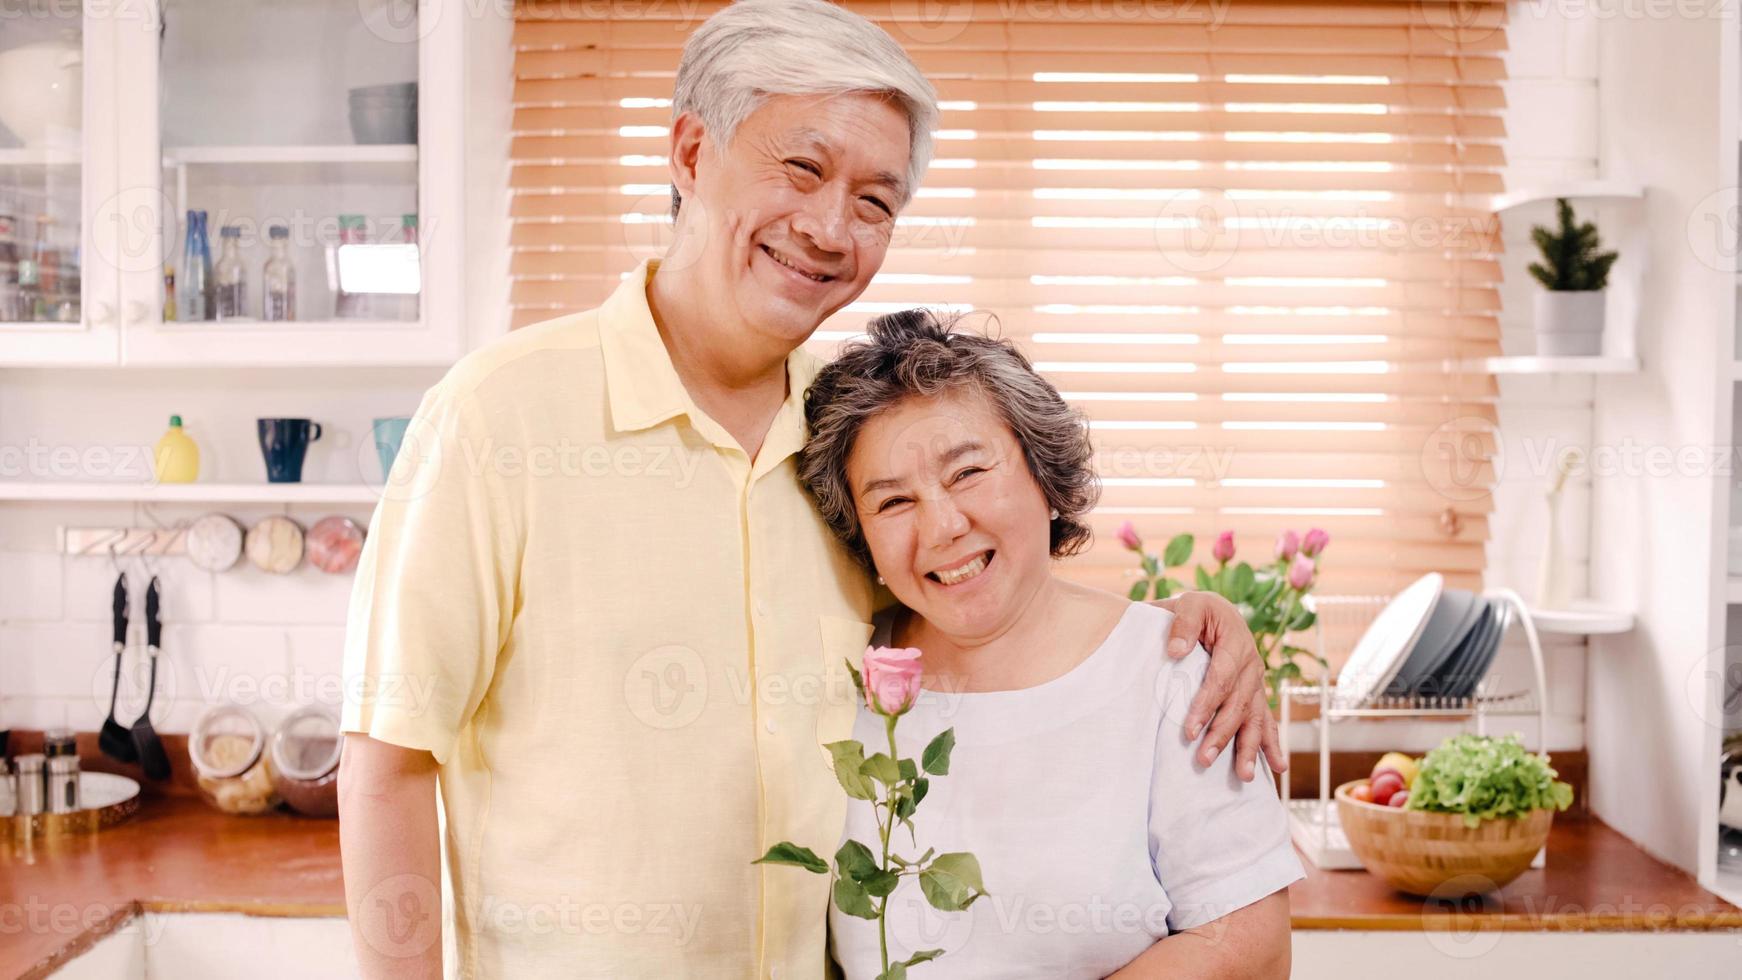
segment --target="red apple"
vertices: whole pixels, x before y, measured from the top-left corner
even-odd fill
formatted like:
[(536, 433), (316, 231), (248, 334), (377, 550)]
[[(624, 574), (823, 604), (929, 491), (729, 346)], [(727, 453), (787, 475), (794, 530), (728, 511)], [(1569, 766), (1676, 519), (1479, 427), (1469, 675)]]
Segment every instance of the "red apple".
[(1386, 766), (1377, 768), (1370, 774), (1370, 779), (1376, 780), (1383, 775), (1389, 773), (1395, 775), (1407, 785), (1407, 780), (1401, 771), (1393, 767)]
[(1396, 808), (1402, 808), (1407, 803), (1409, 796), (1409, 790), (1400, 790), (1389, 797), (1387, 805)]
[(1365, 803), (1369, 803), (1373, 802), (1370, 785), (1366, 784), (1361, 784), (1352, 788), (1350, 795), (1352, 799)]
[(1394, 772), (1389, 772), (1373, 779), (1369, 784), (1372, 800), (1376, 802), (1388, 801), (1397, 792), (1407, 789), (1400, 775)]

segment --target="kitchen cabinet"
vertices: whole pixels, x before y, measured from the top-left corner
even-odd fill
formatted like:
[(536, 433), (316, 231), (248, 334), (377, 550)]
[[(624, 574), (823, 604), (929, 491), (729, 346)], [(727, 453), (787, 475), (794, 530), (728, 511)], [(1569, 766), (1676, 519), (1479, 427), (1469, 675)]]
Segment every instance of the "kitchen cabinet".
[[(34, 250), (38, 213), (45, 213), (66, 301), (38, 308), (28, 322), (0, 322), (0, 367), (42, 364), (315, 366), (449, 363), (463, 351), (464, 135), (463, 10), (458, 0), (146, 0), (140, 3), (97, 5), (46, 4), (30, 32), (15, 32), (9, 21), (0, 59), (49, 61), (32, 44), (57, 51), (63, 84), (83, 89), (77, 111), (0, 104), (0, 215), (9, 205), (31, 238), (16, 241), (21, 253)], [(204, 319), (186, 292), (189, 211), (204, 211), (210, 260), (222, 266), (225, 228), (232, 229), (242, 284), (235, 318)], [(265, 319), (264, 275), (274, 225), (284, 228), (283, 249), (294, 272), (290, 320)], [(170, 292), (165, 269), (174, 271), (182, 288)], [(32, 114), (56, 116), (47, 125), (31, 125)], [(43, 274), (27, 256), (25, 278)], [(206, 291), (206, 304), (217, 306), (216, 286)]]

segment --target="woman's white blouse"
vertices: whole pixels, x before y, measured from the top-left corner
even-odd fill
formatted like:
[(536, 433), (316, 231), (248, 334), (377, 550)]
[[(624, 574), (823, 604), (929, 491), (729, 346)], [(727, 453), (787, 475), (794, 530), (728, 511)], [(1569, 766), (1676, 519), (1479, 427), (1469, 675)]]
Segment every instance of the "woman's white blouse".
[[(1304, 877), (1267, 765), (1250, 784), (1237, 779), (1231, 747), (1206, 769), (1198, 766), (1183, 727), (1186, 711), (1207, 670), (1208, 654), (1200, 647), (1178, 662), (1163, 655), (1172, 613), (1134, 602), (1098, 649), (1069, 673), (1039, 686), (1015, 691), (961, 694), (926, 691), (897, 727), (899, 756), (918, 761), (927, 742), (946, 728), (955, 728), (956, 743), (948, 776), (934, 776), (914, 818), (917, 840), (899, 826), (891, 838), (891, 851), (910, 860), (926, 852), (970, 851), (979, 858), (987, 894), (962, 913), (932, 910), (914, 877), (905, 877), (889, 899), (890, 962), (902, 961), (920, 949), (943, 948), (943, 958), (912, 968), (914, 978), (1101, 978), (1118, 969), (1169, 933), (1197, 927), (1263, 898)], [(845, 915), (831, 906), (831, 951), (849, 980), (873, 980), (880, 971), (878, 923)], [(878, 833), (871, 803), (851, 800), (845, 833), (879, 853)], [(888, 749), (883, 720), (861, 706), (855, 734), (870, 754)], [(888, 623), (880, 623), (877, 644), (888, 644)]]

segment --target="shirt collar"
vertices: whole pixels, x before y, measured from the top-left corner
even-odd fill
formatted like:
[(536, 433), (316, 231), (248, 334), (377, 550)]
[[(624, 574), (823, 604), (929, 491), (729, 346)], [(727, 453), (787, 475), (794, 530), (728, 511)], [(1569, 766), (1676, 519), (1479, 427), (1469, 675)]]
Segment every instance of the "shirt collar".
[[(695, 406), (676, 371), (655, 323), (647, 297), (647, 287), (658, 266), (658, 259), (648, 259), (629, 275), (600, 308), (599, 333), (613, 430), (624, 432), (649, 428), (683, 414), (696, 429), (724, 448), (735, 448), (735, 443), (722, 427)], [(822, 361), (799, 347), (786, 358), (788, 393), (769, 429), (757, 458), (757, 470), (765, 470), (803, 447), (805, 433), (803, 394), (822, 366)]]

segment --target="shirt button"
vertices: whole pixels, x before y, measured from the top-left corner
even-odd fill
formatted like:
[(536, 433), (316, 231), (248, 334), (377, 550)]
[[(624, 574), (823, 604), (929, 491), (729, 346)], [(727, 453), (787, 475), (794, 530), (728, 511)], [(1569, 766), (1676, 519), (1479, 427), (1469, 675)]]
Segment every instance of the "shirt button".
[(764, 725), (765, 731), (772, 735), (776, 730), (776, 724), (772, 716), (764, 719)]
[(768, 617), (768, 612), (766, 604), (762, 600), (758, 599), (754, 601), (754, 609), (757, 616), (764, 618)]

